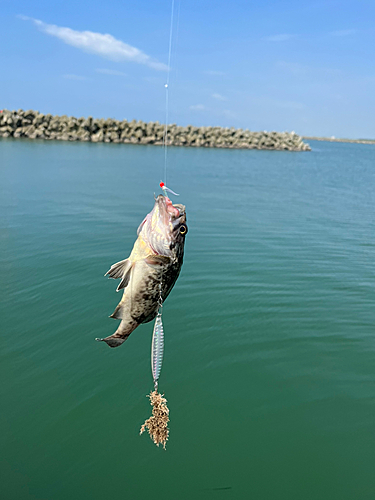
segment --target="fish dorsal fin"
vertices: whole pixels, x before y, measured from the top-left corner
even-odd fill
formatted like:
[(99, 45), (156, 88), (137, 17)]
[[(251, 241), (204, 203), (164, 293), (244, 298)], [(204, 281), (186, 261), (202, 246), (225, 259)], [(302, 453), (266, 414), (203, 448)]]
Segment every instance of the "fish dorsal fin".
[(166, 265), (170, 263), (171, 259), (170, 257), (161, 255), (149, 255), (145, 260), (146, 263), (151, 266), (155, 266)]
[(115, 309), (115, 311), (109, 316), (110, 318), (119, 319), (123, 319), (124, 310), (124, 306), (122, 302), (120, 302)]
[(121, 289), (126, 287), (130, 279), (130, 274), (132, 266), (132, 262), (128, 259), (113, 264), (109, 270), (105, 275), (106, 277), (107, 275), (111, 278), (116, 279), (122, 278), (117, 290), (118, 291)]

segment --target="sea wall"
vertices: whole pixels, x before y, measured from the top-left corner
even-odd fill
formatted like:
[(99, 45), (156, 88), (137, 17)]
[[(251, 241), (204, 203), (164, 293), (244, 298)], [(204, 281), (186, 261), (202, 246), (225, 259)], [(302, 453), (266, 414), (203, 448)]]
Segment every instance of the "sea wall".
[(342, 142), (346, 143), (367, 144), (375, 144), (375, 139), (356, 139), (340, 138), (332, 137), (316, 137), (312, 136), (306, 137), (306, 136), (302, 139), (309, 140), (323, 141), (332, 142)]
[[(102, 142), (163, 145), (164, 125), (157, 122), (149, 122), (108, 119), (80, 118), (39, 113), (38, 111), (28, 110), (9, 111), (4, 109), (0, 113), (0, 137), (7, 137), (52, 140)], [(309, 145), (303, 142), (302, 138), (293, 132), (253, 132), (241, 129), (216, 127), (196, 127), (189, 125), (184, 127), (173, 124), (168, 126), (167, 144), (175, 146), (208, 147), (246, 149), (284, 150), (291, 151), (307, 151), (311, 149)]]

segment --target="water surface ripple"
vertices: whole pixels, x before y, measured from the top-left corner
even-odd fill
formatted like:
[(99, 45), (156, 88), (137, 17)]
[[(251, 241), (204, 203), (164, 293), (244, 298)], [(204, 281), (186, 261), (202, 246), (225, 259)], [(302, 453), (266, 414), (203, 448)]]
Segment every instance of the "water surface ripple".
[(124, 499), (203, 499), (220, 498), (272, 500), (362, 500), (375, 498), (375, 339), (375, 217), (375, 146), (312, 141), (312, 153), (170, 148), (168, 184), (181, 195), (178, 201), (186, 204), (189, 229), (183, 271), (164, 309), (166, 348), (160, 386), (168, 398), (171, 414), (170, 439), (166, 453), (154, 447), (147, 436), (138, 437), (139, 427), (151, 411), (146, 395), (152, 386), (150, 363), (151, 324), (141, 326), (121, 348), (112, 350), (93, 340), (113, 333), (117, 322), (108, 318), (119, 300), (114, 281), (102, 277), (111, 264), (129, 255), (139, 223), (150, 209), (164, 168), (162, 148), (143, 146), (0, 140), (1, 374), (1, 400), (2, 498), (9, 500)]

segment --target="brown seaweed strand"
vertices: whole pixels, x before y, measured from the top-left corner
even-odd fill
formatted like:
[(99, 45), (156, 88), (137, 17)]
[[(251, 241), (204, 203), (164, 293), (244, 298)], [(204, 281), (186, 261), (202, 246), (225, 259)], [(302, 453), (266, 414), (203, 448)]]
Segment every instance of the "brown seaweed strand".
[(169, 434), (168, 424), (169, 420), (169, 410), (166, 404), (167, 400), (160, 394), (155, 389), (146, 397), (149, 397), (152, 407), (152, 416), (141, 426), (140, 433), (141, 434), (147, 429), (150, 437), (156, 445), (162, 444), (164, 449), (166, 449), (166, 444)]

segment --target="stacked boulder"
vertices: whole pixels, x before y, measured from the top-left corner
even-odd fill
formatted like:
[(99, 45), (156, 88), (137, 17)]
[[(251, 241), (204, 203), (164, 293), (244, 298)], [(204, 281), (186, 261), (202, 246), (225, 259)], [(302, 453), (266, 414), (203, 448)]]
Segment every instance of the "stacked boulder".
[[(149, 122), (108, 119), (80, 118), (44, 114), (31, 110), (26, 111), (22, 110), (15, 111), (1, 110), (0, 115), (0, 137), (7, 137), (37, 139), (53, 140), (121, 143), (162, 145), (165, 132), (165, 126), (157, 122)], [(259, 149), (297, 151), (307, 151), (311, 150), (310, 146), (303, 142), (302, 138), (293, 132), (253, 132), (241, 129), (217, 127), (197, 127), (190, 125), (184, 127), (173, 124), (168, 126), (167, 137), (167, 145), (180, 146), (249, 149)]]

